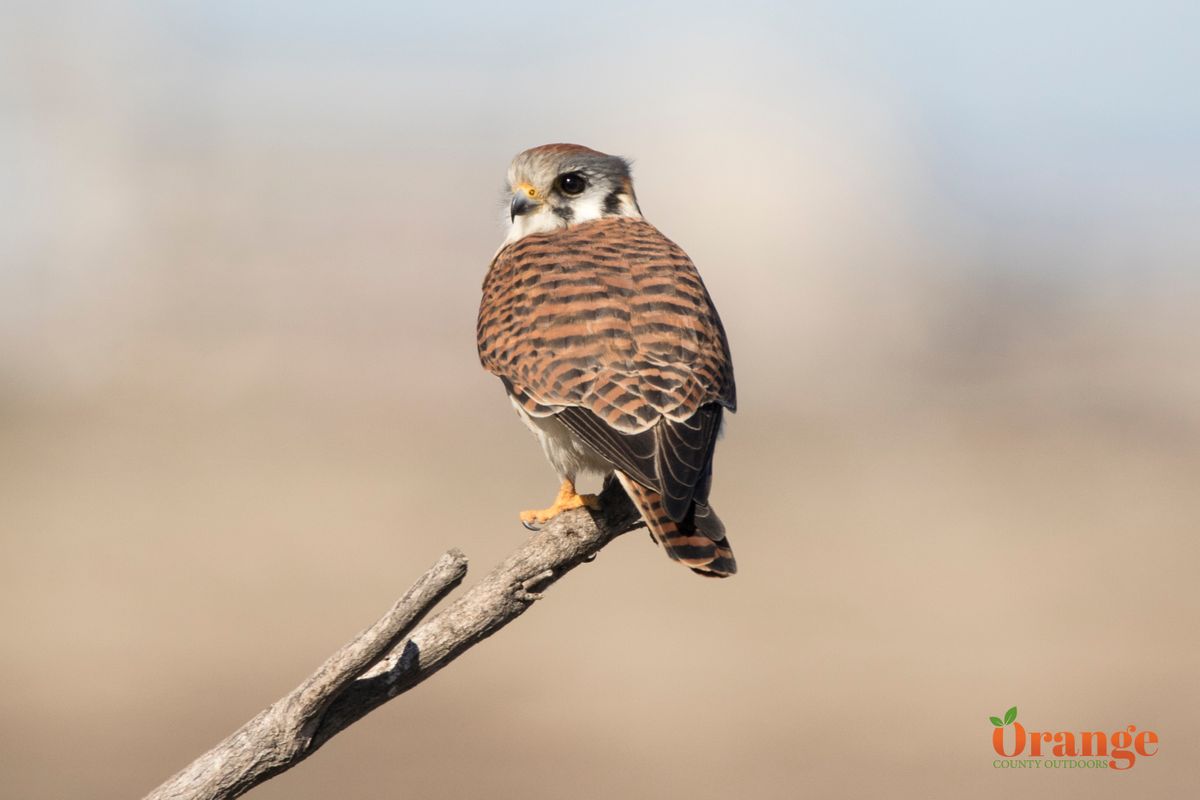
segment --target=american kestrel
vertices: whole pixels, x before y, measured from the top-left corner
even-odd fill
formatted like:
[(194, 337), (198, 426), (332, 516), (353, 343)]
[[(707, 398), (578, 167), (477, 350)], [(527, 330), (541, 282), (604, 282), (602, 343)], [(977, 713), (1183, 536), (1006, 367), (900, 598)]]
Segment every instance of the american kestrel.
[(671, 557), (703, 575), (723, 577), (736, 573), (736, 563), (722, 523), (708, 503), (714, 450), (724, 410), (735, 411), (736, 399), (731, 357), (723, 326), (696, 268), (685, 252), (644, 219), (635, 197), (628, 161), (578, 145), (548, 144), (517, 154), (507, 171), (511, 198), (508, 235), (487, 271), (477, 326), (478, 349), (482, 365), (501, 379), (516, 410), (536, 436), (563, 483), (550, 508), (520, 513), (521, 521), (533, 529), (564, 510), (597, 504), (594, 496), (576, 494), (575, 479), (583, 472), (613, 473), (634, 502), (653, 537)]

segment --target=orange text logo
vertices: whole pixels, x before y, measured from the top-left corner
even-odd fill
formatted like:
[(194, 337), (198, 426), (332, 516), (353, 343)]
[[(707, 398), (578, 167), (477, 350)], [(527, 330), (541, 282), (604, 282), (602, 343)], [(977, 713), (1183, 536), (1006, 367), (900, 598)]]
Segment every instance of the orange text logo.
[(1134, 724), (1110, 733), (1096, 730), (1074, 731), (1047, 731), (1027, 729), (1017, 720), (1017, 709), (1014, 705), (1002, 717), (989, 717), (993, 726), (992, 741), (994, 751), (1000, 757), (993, 762), (994, 768), (1017, 769), (1084, 769), (1107, 768), (1118, 770), (1130, 770), (1140, 757), (1153, 757), (1158, 751), (1158, 734), (1152, 730), (1138, 730)]

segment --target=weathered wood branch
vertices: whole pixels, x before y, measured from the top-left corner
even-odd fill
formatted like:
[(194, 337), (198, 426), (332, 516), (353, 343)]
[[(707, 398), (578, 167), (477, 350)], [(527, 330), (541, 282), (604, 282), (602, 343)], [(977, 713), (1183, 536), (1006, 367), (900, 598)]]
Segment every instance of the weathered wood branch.
[(446, 553), (374, 624), (340, 649), (299, 686), (147, 795), (145, 800), (228, 800), (300, 763), (338, 733), (395, 696), (414, 687), (527, 610), (547, 588), (580, 563), (591, 560), (611, 539), (641, 524), (637, 513), (616, 481), (608, 481), (601, 496), (602, 510), (581, 509), (560, 515), (526, 541), (473, 588), (424, 623), (420, 621), (465, 578), (467, 558), (456, 549)]

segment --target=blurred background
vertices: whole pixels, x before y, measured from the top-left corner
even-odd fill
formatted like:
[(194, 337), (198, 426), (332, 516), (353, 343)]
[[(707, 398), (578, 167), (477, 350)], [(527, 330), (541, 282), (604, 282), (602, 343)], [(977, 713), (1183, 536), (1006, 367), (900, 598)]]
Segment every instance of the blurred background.
[[(0, 794), (13, 798), (137, 798), (277, 698), (383, 610), (447, 547), (464, 548), (478, 577), (526, 537), (515, 512), (550, 500), (556, 477), (474, 353), (479, 286), (502, 232), (503, 176), (511, 155), (534, 144), (570, 140), (633, 158), (642, 210), (695, 259), (727, 323), (742, 403), (717, 451), (715, 497), (743, 570), (729, 582), (704, 581), (672, 564), (639, 533), (619, 539), (512, 627), (333, 741), (308, 762), (252, 792), (254, 798), (671, 797), (1183, 797), (1196, 788), (1198, 766), (1200, 359), (1200, 106), (1196, 3), (742, 3), (730, 4), (9, 3), (0, 26), (0, 587)], [(1128, 772), (994, 770), (988, 718), (1015, 704), (1030, 729), (1156, 729), (1162, 750)]]

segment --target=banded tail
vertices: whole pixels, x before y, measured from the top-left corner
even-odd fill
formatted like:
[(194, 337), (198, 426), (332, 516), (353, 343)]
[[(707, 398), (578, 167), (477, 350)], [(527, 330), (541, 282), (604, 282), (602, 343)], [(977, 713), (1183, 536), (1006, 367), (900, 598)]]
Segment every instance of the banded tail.
[(663, 547), (668, 557), (684, 564), (697, 573), (709, 577), (727, 577), (736, 573), (737, 567), (732, 549), (725, 535), (724, 526), (709, 505), (695, 502), (682, 520), (675, 520), (667, 513), (660, 494), (636, 482), (618, 470), (614, 473), (646, 523), (653, 539)]

